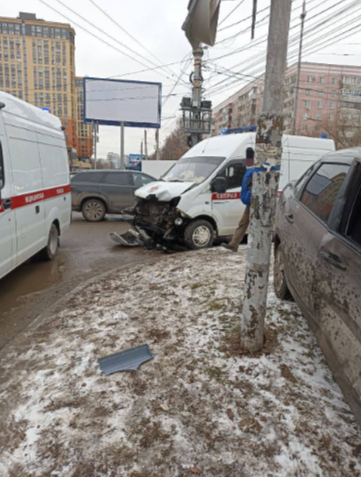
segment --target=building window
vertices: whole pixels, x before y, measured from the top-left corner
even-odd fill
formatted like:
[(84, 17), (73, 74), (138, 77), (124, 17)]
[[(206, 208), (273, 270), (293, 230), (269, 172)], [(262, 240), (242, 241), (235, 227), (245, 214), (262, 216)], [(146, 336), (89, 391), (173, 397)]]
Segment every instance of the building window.
[(324, 77), (320, 77), (319, 80), (319, 81), (321, 84), (325, 83), (325, 78)]
[(44, 37), (48, 38), (49, 36), (49, 28), (47, 27), (43, 27), (43, 37)]
[(309, 119), (308, 118), (308, 113), (304, 113), (303, 118), (305, 120)]
[(318, 108), (321, 109), (322, 107), (322, 101), (319, 101), (318, 104)]
[(311, 94), (311, 90), (310, 89), (306, 89), (306, 90), (305, 94), (309, 96)]
[(319, 96), (323, 96), (323, 90), (319, 90), (318, 93)]
[(307, 77), (307, 82), (310, 83), (314, 81), (314, 77), (310, 76)]
[(333, 116), (332, 114), (328, 116), (328, 119), (331, 121), (335, 120), (334, 119), (334, 114)]
[(305, 101), (305, 107), (306, 109), (310, 109), (310, 101)]
[(336, 92), (335, 91), (331, 91), (331, 97), (336, 97)]
[(337, 78), (332, 78), (332, 84), (337, 84)]
[(302, 129), (302, 131), (307, 132), (307, 125), (305, 124), (303, 124)]
[(38, 37), (42, 37), (42, 28), (41, 26), (37, 26), (36, 28), (36, 32)]
[(330, 104), (330, 109), (335, 109), (335, 104), (336, 103), (332, 102)]
[(317, 120), (321, 120), (321, 114), (316, 114), (315, 119)]
[(55, 28), (55, 38), (57, 39), (61, 39), (61, 35), (60, 28)]

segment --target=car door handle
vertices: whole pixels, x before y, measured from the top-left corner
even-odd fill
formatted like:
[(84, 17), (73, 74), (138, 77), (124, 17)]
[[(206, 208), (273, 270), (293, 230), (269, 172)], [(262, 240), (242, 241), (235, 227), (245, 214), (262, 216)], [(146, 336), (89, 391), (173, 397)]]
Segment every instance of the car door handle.
[(9, 197), (7, 200), (6, 198), (3, 202), (3, 208), (6, 209), (10, 209), (12, 205), (12, 201)]
[(285, 216), (286, 220), (290, 223), (294, 223), (294, 219), (293, 214), (287, 214), (286, 212)]
[(324, 260), (337, 268), (341, 269), (342, 270), (346, 270), (347, 267), (342, 263), (336, 259), (332, 257), (329, 253), (322, 251), (320, 253), (319, 251), (319, 256)]

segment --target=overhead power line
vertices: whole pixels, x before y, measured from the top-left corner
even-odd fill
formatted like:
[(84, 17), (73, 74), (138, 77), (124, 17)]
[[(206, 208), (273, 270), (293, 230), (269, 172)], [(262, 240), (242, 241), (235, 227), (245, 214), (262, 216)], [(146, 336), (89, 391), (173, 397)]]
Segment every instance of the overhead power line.
[[(103, 9), (93, 0), (88, 0), (101, 12), (114, 24), (123, 32), (136, 43), (155, 59), (159, 64), (160, 62), (161, 67), (167, 69), (168, 72), (173, 76), (175, 75), (173, 71), (166, 65), (156, 56), (142, 43), (139, 41), (132, 35), (121, 25), (116, 21)], [(151, 62), (150, 60), (147, 61)], [(155, 63), (152, 64), (155, 65)]]
[(60, 12), (55, 8), (50, 5), (43, 0), (38, 0), (42, 3), (62, 17), (90, 35), (108, 46), (113, 49), (117, 51), (123, 55), (140, 64), (148, 69), (148, 65), (145, 64), (136, 59), (113, 45), (95, 34), (68, 17), (64, 14)]
[[(341, 13), (347, 13), (347, 11), (357, 6), (360, 2), (360, 0), (356, 0), (345, 7), (330, 15), (327, 20), (323, 19), (317, 24), (313, 24), (306, 30), (305, 34), (308, 38), (313, 36), (319, 33), (318, 26), (321, 25), (325, 25), (326, 23), (333, 24), (338, 22)], [(243, 71), (246, 64), (253, 61), (253, 65), (248, 65), (248, 68), (258, 64), (262, 61), (265, 61), (266, 54), (264, 53), (254, 61), (253, 58), (242, 62), (236, 65), (231, 68), (232, 70), (238, 66), (242, 65)], [(334, 31), (330, 31), (324, 35), (320, 36), (313, 41), (312, 47), (319, 46), (314, 42), (327, 37), (331, 35), (332, 39), (335, 38)], [(215, 90), (217, 88), (217, 94), (219, 91), (219, 86), (227, 81), (226, 80), (222, 80), (211, 87)], [(294, 36), (290, 38), (289, 45), (295, 44), (298, 40), (298, 35), (294, 35)], [(339, 26), (339, 28), (343, 28), (355, 22), (358, 18), (354, 19)], [(343, 1), (333, 5), (336, 6), (343, 2)], [(330, 7), (322, 12), (329, 11)], [(310, 46), (309, 43), (305, 46)], [(311, 17), (310, 20), (314, 18), (315, 17)], [(326, 28), (322, 28), (323, 31)]]
[[(54, 0), (72, 13), (104, 35), (117, 43), (128, 50), (135, 55), (140, 57), (144, 61), (146, 61), (154, 66), (158, 66), (150, 60), (134, 50), (117, 39), (113, 37), (93, 23), (88, 20), (83, 16), (68, 6), (61, 0)], [(129, 57), (136, 61), (143, 66), (147, 67), (150, 66), (146, 64), (133, 57), (127, 54), (125, 55)], [(169, 73), (167, 77), (169, 80)], [(173, 72), (172, 75), (173, 77)]]
[[(335, 37), (333, 34), (333, 41), (330, 42), (329, 38), (325, 39), (321, 44), (315, 45), (311, 42), (307, 44), (308, 48), (304, 52), (309, 55), (317, 53), (321, 49), (328, 46), (331, 46), (339, 41), (347, 38), (354, 35), (356, 33), (361, 30), (361, 22), (359, 24), (348, 30), (340, 33)], [(233, 85), (241, 79), (237, 75), (241, 74), (236, 72), (235, 71), (234, 75), (237, 79), (228, 83), (227, 83), (220, 88), (214, 89), (214, 92), (220, 93), (224, 92), (233, 87)], [(264, 70), (264, 66), (260, 69), (252, 71), (253, 75), (259, 74), (253, 78), (260, 79), (261, 74)], [(297, 54), (297, 50), (294, 51), (289, 58), (290, 59), (296, 58)], [(328, 33), (332, 35), (332, 32)]]
[(241, 0), (231, 12), (219, 23), (219, 26), (223, 24), (239, 7), (243, 4), (245, 0)]

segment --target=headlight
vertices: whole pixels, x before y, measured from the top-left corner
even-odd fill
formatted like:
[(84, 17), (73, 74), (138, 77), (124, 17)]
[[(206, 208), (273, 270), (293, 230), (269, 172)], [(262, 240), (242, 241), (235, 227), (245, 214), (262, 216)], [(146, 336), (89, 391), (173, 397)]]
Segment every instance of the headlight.
[(177, 226), (181, 226), (183, 223), (183, 219), (181, 218), (176, 218), (174, 222), (175, 225)]

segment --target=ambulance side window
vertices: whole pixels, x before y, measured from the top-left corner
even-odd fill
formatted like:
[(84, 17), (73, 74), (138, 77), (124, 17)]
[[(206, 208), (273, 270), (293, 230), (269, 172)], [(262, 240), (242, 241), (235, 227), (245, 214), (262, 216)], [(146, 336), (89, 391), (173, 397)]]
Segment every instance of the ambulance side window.
[(245, 164), (241, 163), (234, 163), (226, 168), (221, 175), (227, 178), (227, 190), (233, 189), (236, 188), (241, 188), (244, 175), (246, 171), (246, 167)]
[(2, 145), (0, 141), (0, 188), (1, 190), (4, 186), (5, 182), (5, 178), (4, 163), (3, 156)]

